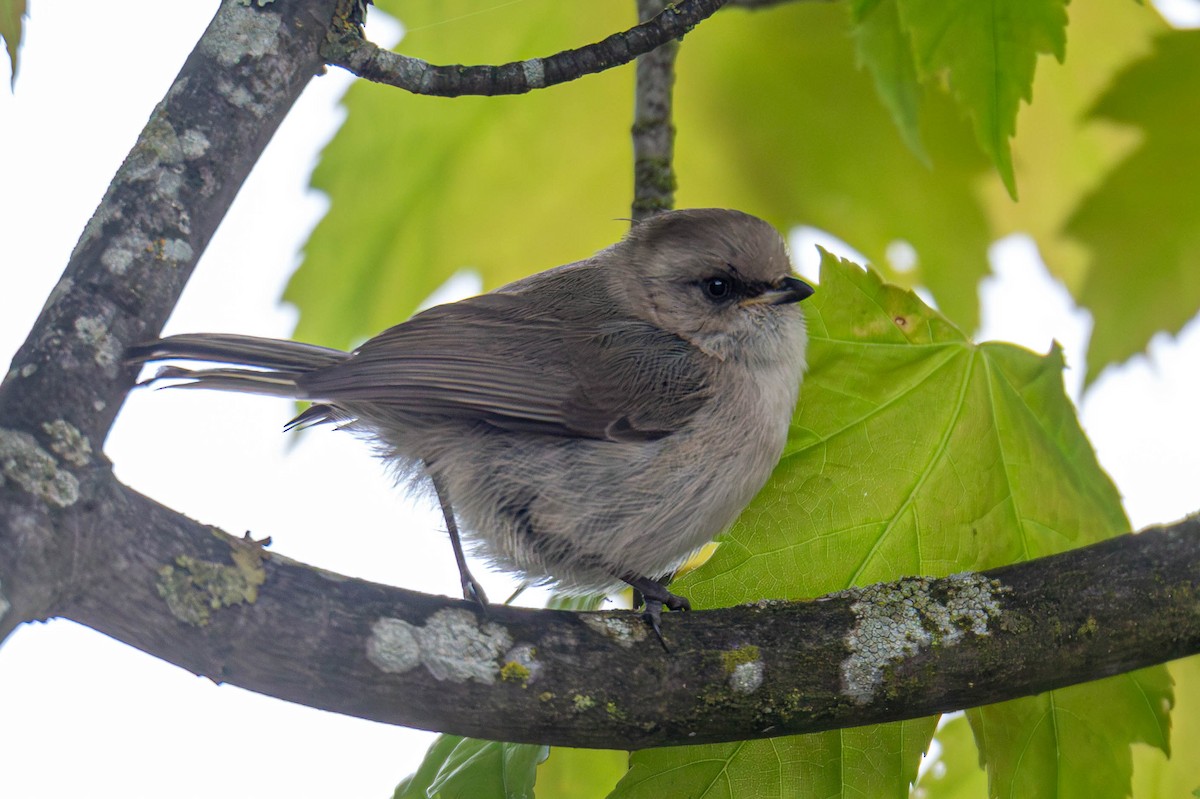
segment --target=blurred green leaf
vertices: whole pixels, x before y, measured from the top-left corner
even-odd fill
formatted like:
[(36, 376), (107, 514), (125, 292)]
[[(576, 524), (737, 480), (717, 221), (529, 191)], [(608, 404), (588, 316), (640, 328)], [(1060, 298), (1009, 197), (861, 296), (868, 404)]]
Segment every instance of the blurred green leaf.
[(394, 799), (533, 799), (533, 788), (538, 764), (546, 759), (549, 747), (526, 744), (513, 744), (442, 735), (432, 745), (418, 771), (399, 785), (394, 794)]
[(989, 797), (986, 773), (980, 765), (979, 752), (974, 740), (973, 733), (965, 716), (959, 714), (941, 726), (934, 736), (941, 748), (937, 761), (921, 775), (916, 784), (913, 796), (922, 799), (985, 799)]
[[(632, 163), (628, 141), (631, 71), (627, 66), (561, 86), (516, 97), (435, 98), (410, 95), (389, 87), (358, 81), (346, 95), (347, 121), (323, 153), (311, 184), (329, 195), (332, 205), (306, 244), (304, 261), (287, 288), (284, 298), (303, 309), (296, 338), (347, 347), (408, 317), (428, 295), (464, 266), (480, 272), (486, 290), (531, 273), (584, 257), (618, 239), (628, 227)], [(408, 32), (401, 45), (404, 53), (439, 63), (497, 63), (546, 54), (599, 39), (636, 21), (633, 3), (600, 3), (582, 15), (572, 4), (534, 0), (479, 11), (479, 3), (468, 0), (413, 0), (380, 4), (384, 10), (396, 9)]]
[(664, 797), (687, 797), (691, 799), (725, 799), (826, 797), (830, 796), (907, 797), (909, 783), (915, 779), (919, 760), (932, 734), (936, 719), (924, 719), (799, 737), (638, 751), (631, 758), (631, 770), (612, 793), (609, 799), (660, 799)]
[(537, 768), (536, 799), (603, 799), (628, 769), (629, 753), (624, 751), (579, 749), (564, 747), (551, 747), (548, 759)]
[(1200, 796), (1200, 759), (1195, 756), (1200, 750), (1200, 655), (1172, 662), (1167, 667), (1174, 681), (1175, 702), (1171, 728), (1172, 755), (1168, 760), (1162, 747), (1140, 746), (1133, 749), (1133, 799), (1169, 799), (1173, 797)]
[(925, 166), (905, 144), (876, 93), (871, 77), (855, 68), (855, 47), (846, 10), (834, 4), (791, 3), (763, 12), (727, 11), (689, 34), (680, 53), (676, 91), (678, 197), (680, 206), (730, 206), (756, 213), (784, 229), (803, 224), (826, 230), (854, 247), (882, 269), (889, 269), (888, 247), (902, 241), (911, 244), (918, 258), (912, 273), (889, 273), (889, 277), (909, 286), (922, 285), (932, 291), (944, 313), (970, 330), (978, 318), (977, 282), (988, 272), (987, 251), (992, 235), (974, 186), (990, 172), (959, 112), (942, 92), (926, 90), (922, 106), (922, 137), (932, 168)]
[(1050, 273), (1062, 281), (1076, 297), (1082, 283), (1088, 255), (1083, 245), (1064, 236), (1064, 225), (1085, 194), (1094, 190), (1104, 177), (1136, 144), (1137, 133), (1087, 119), (1086, 114), (1120, 71), (1150, 53), (1155, 37), (1167, 27), (1151, 4), (1121, 3), (1074, 3), (1070, 8), (1070, 42), (1068, 58), (1062, 66), (1047, 64), (1037, 71), (1033, 86), (1034, 102), (1021, 110), (1019, 127), (1012, 143), (1022, 200), (1014, 203), (999, 181), (987, 181), (980, 186), (997, 237), (1021, 232), (1033, 237)]
[(1171, 698), (1170, 678), (1165, 667), (1159, 666), (966, 712), (987, 767), (991, 796), (1054, 796), (1063, 799), (1125, 799), (1131, 792), (1132, 761), (1131, 744), (1139, 741), (1166, 752)]
[(23, 37), (23, 18), (27, 13), (26, 0), (0, 0), (0, 39), (4, 40), (10, 62), (11, 76), (11, 83), (14, 88), (18, 69), (18, 53)]
[(916, 69), (910, 39), (901, 24), (896, 0), (852, 0), (849, 5), (854, 25), (854, 35), (859, 66), (867, 69), (874, 80), (881, 99), (894, 119), (905, 142), (927, 167), (930, 163), (920, 136), (919, 118), (922, 90)]
[(1091, 117), (1136, 127), (1143, 134), (1140, 146), (1080, 205), (1066, 226), (1067, 233), (1087, 247), (1091, 257), (1080, 299), (1096, 318), (1088, 356), (1088, 376), (1092, 380), (1104, 366), (1122, 361), (1145, 348), (1152, 336), (1159, 331), (1177, 332), (1200, 308), (1200, 202), (1196, 202), (1196, 186), (1200, 184), (1200, 125), (1200, 94), (1195, 81), (1200, 72), (1200, 30), (1165, 32), (1157, 38), (1153, 54), (1125, 71), (1095, 106)]
[(461, 736), (439, 735), (430, 746), (422, 762), (415, 773), (401, 781), (394, 792), (393, 799), (427, 799), (428, 795), (427, 791), (448, 757), (457, 745), (464, 740)]
[(980, 147), (991, 158), (1011, 196), (1017, 196), (1009, 141), (1016, 131), (1016, 118), (1020, 100), (1030, 101), (1037, 56), (1041, 53), (1051, 53), (1061, 62), (1065, 57), (1067, 16), (1065, 0), (897, 0), (901, 23), (910, 36), (920, 79), (928, 82), (945, 71), (955, 98), (972, 121)]

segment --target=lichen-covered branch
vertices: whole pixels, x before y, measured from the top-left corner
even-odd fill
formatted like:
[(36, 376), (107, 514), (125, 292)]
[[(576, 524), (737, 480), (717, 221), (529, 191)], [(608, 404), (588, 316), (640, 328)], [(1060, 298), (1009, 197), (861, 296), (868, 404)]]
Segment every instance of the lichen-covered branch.
[(146, 125), (79, 240), (64, 273), (0, 388), (0, 420), (43, 437), (41, 422), (72, 426), (97, 452), (136, 371), (120, 364), (127, 343), (156, 335), (238, 189), (303, 87), (323, 67), (317, 52), (334, 0), (259, 6), (226, 0)]
[[(632, 134), (634, 157), (634, 198), (632, 204), (632, 219), (639, 221), (662, 211), (673, 209), (676, 184), (673, 160), (675, 130), (672, 119), (672, 95), (675, 78), (675, 63), (680, 43), (676, 40), (667, 43), (637, 59), (635, 113)], [(666, 0), (637, 0), (639, 20), (650, 19), (661, 13), (667, 5)]]
[(669, 4), (655, 17), (623, 32), (616, 33), (599, 42), (544, 57), (498, 65), (434, 65), (419, 59), (385, 50), (364, 39), (360, 29), (352, 23), (349, 11), (343, 15), (344, 24), (328, 38), (321, 52), (328, 63), (342, 67), (364, 79), (395, 86), (416, 94), (446, 96), (519, 94), (559, 84), (625, 64), (667, 42), (679, 38), (723, 6), (729, 0), (683, 0)]
[[(62, 276), (0, 386), (0, 447), (5, 475), (0, 482), (0, 523), (12, 548), (0, 549), (0, 579), (12, 609), (0, 622), (1, 637), (15, 622), (53, 612), (58, 594), (81, 590), (63, 574), (70, 562), (54, 560), (79, 544), (74, 538), (93, 531), (79, 511), (95, 502), (83, 486), (112, 479), (101, 446), (136, 372), (121, 362), (127, 344), (156, 336), (224, 214), (270, 138), (306, 83), (324, 67), (318, 53), (335, 0), (312, 0), (264, 5), (225, 0), (161, 103), (155, 109), (78, 242)], [(26, 532), (12, 538), (14, 524)]]
[[(1200, 518), (1035, 561), (940, 579), (908, 578), (800, 603), (773, 602), (663, 617), (663, 634), (672, 651), (665, 655), (639, 616), (628, 611), (573, 613), (492, 606), (485, 618), (471, 603), (345, 578), (270, 553), (255, 543), (204, 527), (123, 487), (104, 470), (87, 470), (72, 503), (53, 488), (69, 456), (37, 449), (36, 442), (2, 440), (7, 494), (28, 494), (30, 505), (52, 506), (62, 530), (80, 531), (69, 554), (44, 540), (42, 527), (23, 528), (19, 520), (0, 526), (0, 552), (20, 544), (41, 554), (62, 580), (47, 613), (76, 621), (196, 673), (289, 701), (364, 718), (491, 739), (587, 747), (628, 748), (739, 740), (891, 721), (1014, 698), (1200, 652)], [(13, 600), (6, 617), (23, 612)]]

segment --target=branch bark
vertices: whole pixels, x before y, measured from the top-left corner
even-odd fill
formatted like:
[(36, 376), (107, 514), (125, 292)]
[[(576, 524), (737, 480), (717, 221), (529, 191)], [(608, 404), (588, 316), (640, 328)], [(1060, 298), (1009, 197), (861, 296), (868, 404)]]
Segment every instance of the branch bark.
[[(472, 604), (341, 577), (295, 562), (181, 516), (117, 483), (105, 469), (85, 469), (78, 502), (56, 510), (57, 528), (22, 524), (7, 502), (0, 549), (42, 552), (42, 569), (5, 570), (4, 587), (56, 576), (59, 590), (45, 614), (69, 618), (189, 670), (274, 697), (363, 718), (490, 739), (600, 748), (632, 748), (740, 740), (891, 721), (995, 702), (1127, 671), (1200, 651), (1200, 518), (1035, 561), (941, 579), (909, 578), (798, 603), (773, 602), (663, 617), (663, 632), (672, 652), (664, 654), (637, 615), (627, 611), (574, 613), (493, 606), (485, 619)], [(5, 493), (31, 498), (34, 493), (9, 482)]]
[(611, 35), (602, 41), (548, 56), (500, 65), (434, 65), (419, 59), (385, 50), (366, 40), (357, 25), (352, 24), (349, 10), (341, 16), (343, 23), (337, 33), (330, 36), (322, 51), (328, 63), (342, 67), (361, 78), (397, 87), (416, 94), (452, 97), (470, 95), (490, 96), (520, 94), (566, 82), (624, 64), (686, 34), (689, 30), (721, 8), (729, 0), (685, 0), (670, 4), (653, 18), (625, 31)]
[(17, 622), (51, 612), (61, 595), (82, 588), (70, 578), (69, 549), (77, 544), (67, 532), (93, 529), (79, 511), (97, 501), (86, 486), (99, 490), (111, 477), (100, 447), (136, 374), (121, 362), (127, 344), (156, 336), (215, 230), (276, 128), (310, 79), (324, 69), (318, 50), (334, 10), (334, 0), (309, 0), (263, 6), (224, 0), (166, 95), (151, 116), (77, 244), (65, 270), (0, 387), (0, 520), (8, 536), (0, 561), (0, 579), (11, 611), (0, 619), (0, 638)]

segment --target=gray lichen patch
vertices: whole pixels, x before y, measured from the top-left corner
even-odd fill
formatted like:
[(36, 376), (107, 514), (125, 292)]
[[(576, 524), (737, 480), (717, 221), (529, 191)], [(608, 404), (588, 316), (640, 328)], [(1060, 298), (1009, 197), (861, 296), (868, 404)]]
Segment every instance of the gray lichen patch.
[(587, 626), (604, 636), (627, 648), (631, 647), (636, 643), (646, 640), (648, 626), (641, 617), (634, 614), (588, 613), (583, 613), (579, 616)]
[[(117, 180), (123, 183), (150, 183), (156, 196), (170, 200), (176, 198), (183, 186), (183, 179), (179, 173), (184, 162), (202, 157), (210, 147), (210, 141), (200, 129), (190, 128), (179, 133), (174, 126), (164, 105), (160, 104), (155, 110), (138, 140), (119, 170)], [(103, 203), (93, 221), (103, 224), (113, 214)], [(92, 232), (85, 228), (85, 239)]]
[(192, 128), (184, 131), (179, 137), (179, 141), (182, 155), (185, 160), (191, 160), (202, 157), (208, 150), (210, 146), (210, 141), (201, 130)]
[(496, 661), (499, 655), (511, 647), (513, 642), (507, 630), (498, 624), (488, 622), (481, 624), (474, 612), (458, 609), (443, 609), (432, 615), (418, 634), (421, 645), (422, 661), (433, 676), (440, 680), (447, 679), (456, 682), (472, 679), (489, 684), (495, 681), (497, 674)]
[(78, 467), (84, 467), (90, 463), (93, 450), (87, 437), (80, 432), (77, 428), (64, 420), (60, 419), (52, 422), (43, 423), (42, 428), (51, 438), (51, 450), (71, 464)]
[(10, 480), (22, 489), (46, 502), (59, 507), (68, 507), (79, 499), (79, 483), (74, 475), (60, 467), (55, 457), (41, 448), (35, 438), (27, 433), (0, 428), (0, 486)]
[(747, 694), (752, 693), (760, 688), (764, 680), (765, 667), (761, 660), (756, 660), (738, 664), (734, 669), (728, 680), (729, 687), (734, 693)]
[(223, 5), (207, 34), (200, 39), (199, 46), (204, 53), (226, 68), (234, 67), (243, 57), (257, 59), (277, 50), (279, 46), (281, 19), (280, 14), (258, 11), (247, 5)]
[(138, 231), (130, 231), (114, 237), (100, 256), (100, 262), (109, 272), (115, 275), (124, 275), (134, 263), (139, 253), (146, 251), (149, 247), (149, 240)]
[(248, 111), (259, 118), (265, 117), (269, 111), (269, 105), (240, 83), (222, 77), (217, 80), (217, 90), (231, 105)]
[(156, 588), (172, 615), (181, 621), (194, 626), (203, 626), (208, 623), (213, 612), (219, 609), (257, 601), (259, 587), (265, 582), (266, 576), (262, 563), (262, 549), (257, 543), (232, 540), (231, 545), (230, 564), (223, 564), (183, 555), (177, 556), (173, 564), (165, 565), (158, 570), (159, 580)]
[(162, 262), (172, 266), (190, 262), (194, 256), (193, 248), (186, 240), (179, 238), (160, 238), (153, 240), (149, 239), (141, 231), (134, 229), (114, 237), (100, 256), (100, 262), (114, 275), (124, 275), (138, 258), (148, 255), (158, 262)]
[(83, 343), (92, 349), (94, 361), (108, 373), (115, 374), (115, 370), (120, 361), (122, 350), (121, 346), (110, 332), (108, 326), (103, 318), (96, 316), (79, 317), (74, 321), (75, 334)]
[(404, 673), (422, 663), (434, 678), (454, 682), (473, 680), (486, 684), (494, 684), (502, 672), (501, 655), (512, 648), (512, 639), (506, 628), (491, 622), (482, 622), (470, 611), (447, 607), (432, 614), (421, 627), (396, 618), (382, 618), (374, 624), (366, 645), (367, 658), (381, 670), (391, 673)]
[(389, 673), (404, 673), (416, 667), (420, 662), (420, 650), (414, 626), (402, 620), (393, 618), (379, 618), (372, 627), (372, 633), (367, 642), (367, 659), (382, 671)]
[(988, 579), (976, 573), (960, 573), (944, 579), (941, 583), (949, 588), (944, 608), (937, 606), (933, 609), (942, 610), (934, 618), (944, 643), (953, 644), (963, 637), (966, 631), (978, 636), (988, 635), (988, 621), (1000, 614), (1001, 610), (997, 596), (1005, 591), (1000, 581)]
[(151, 181), (157, 183), (164, 167), (181, 163), (184, 159), (184, 149), (176, 130), (170, 122), (161, 103), (152, 114), (141, 135), (118, 172), (117, 178), (120, 182), (127, 183)]
[(874, 699), (887, 667), (930, 646), (951, 646), (960, 641), (966, 632), (979, 636), (989, 634), (988, 622), (1002, 613), (998, 597), (1005, 590), (1000, 583), (974, 573), (963, 573), (942, 580), (911, 578), (892, 584), (881, 584), (843, 592), (836, 595), (854, 597), (851, 607), (857, 621), (845, 638), (850, 654), (842, 664), (843, 687), (846, 694), (858, 704), (866, 704)]
[(155, 241), (152, 250), (157, 261), (164, 262), (171, 266), (176, 266), (190, 262), (194, 253), (193, 249), (187, 241), (178, 238), (170, 239), (163, 238)]
[(545, 84), (545, 74), (543, 61), (539, 58), (533, 58), (522, 62), (521, 66), (523, 73), (528, 85), (532, 88), (543, 88)]
[(761, 651), (758, 646), (747, 644), (723, 651), (721, 655), (723, 667), (727, 675), (730, 689), (736, 693), (747, 694), (757, 690), (762, 684), (765, 672), (765, 667), (761, 659)]

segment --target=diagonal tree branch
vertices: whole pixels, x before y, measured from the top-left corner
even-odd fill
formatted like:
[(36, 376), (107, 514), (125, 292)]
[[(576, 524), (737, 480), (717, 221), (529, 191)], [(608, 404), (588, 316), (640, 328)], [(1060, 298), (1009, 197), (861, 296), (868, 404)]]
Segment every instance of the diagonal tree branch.
[[(12, 611), (0, 618), (0, 638), (20, 621), (52, 613), (60, 592), (82, 589), (68, 578), (70, 561), (55, 561), (80, 543), (67, 534), (54, 534), (66, 523), (77, 537), (94, 529), (79, 509), (96, 501), (84, 487), (112, 480), (101, 447), (135, 374), (121, 363), (126, 345), (158, 334), (215, 230), (268, 141), (308, 81), (324, 68), (318, 52), (335, 0), (307, 0), (263, 6), (224, 0), (166, 95), (151, 116), (77, 244), (65, 270), (0, 387), (0, 520), (11, 548), (0, 548), (0, 579)], [(38, 540), (46, 551), (28, 545)]]
[(336, 33), (332, 33), (321, 51), (328, 63), (339, 66), (364, 79), (395, 86), (416, 94), (446, 96), (519, 94), (559, 84), (625, 64), (684, 34), (722, 7), (729, 0), (684, 0), (669, 4), (653, 18), (625, 31), (611, 35), (602, 41), (548, 56), (500, 65), (434, 65), (419, 59), (385, 50), (364, 39), (358, 26), (353, 23), (353, 10), (347, 6), (340, 17), (341, 23)]
[(62, 277), (0, 388), (0, 416), (6, 426), (23, 428), (43, 438), (42, 421), (66, 421), (85, 438), (97, 452), (133, 379), (133, 370), (120, 366), (125, 344), (157, 334), (228, 207), (278, 125), (310, 79), (323, 68), (317, 52), (334, 0), (310, 0), (261, 8), (226, 0), (146, 125), (79, 240)]

